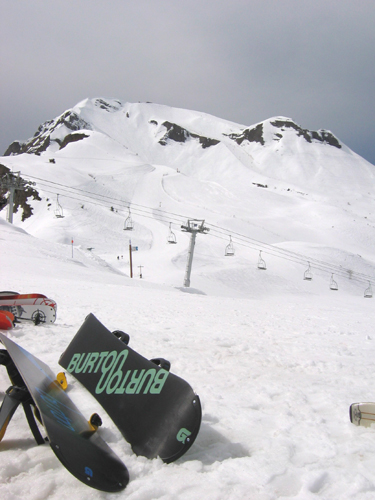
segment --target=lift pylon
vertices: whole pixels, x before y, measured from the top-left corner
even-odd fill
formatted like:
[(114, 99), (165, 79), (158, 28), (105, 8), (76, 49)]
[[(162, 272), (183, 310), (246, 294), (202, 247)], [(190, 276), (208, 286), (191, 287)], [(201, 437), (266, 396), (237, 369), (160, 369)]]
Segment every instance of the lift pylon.
[(187, 263), (185, 276), (184, 283), (184, 287), (190, 287), (190, 279), (193, 257), (196, 237), (197, 233), (205, 234), (210, 230), (204, 226), (204, 220), (189, 219), (186, 226), (182, 225), (181, 228), (183, 231), (191, 233), (190, 245), (189, 247)]

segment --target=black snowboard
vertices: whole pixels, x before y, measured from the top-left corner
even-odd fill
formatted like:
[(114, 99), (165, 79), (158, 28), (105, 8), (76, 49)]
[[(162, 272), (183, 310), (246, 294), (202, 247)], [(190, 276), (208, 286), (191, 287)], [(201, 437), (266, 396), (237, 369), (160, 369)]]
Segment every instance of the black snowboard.
[(186, 381), (169, 372), (170, 363), (161, 359), (149, 361), (126, 345), (130, 337), (122, 332), (111, 332), (101, 324), (93, 314), (89, 314), (66, 350), (61, 357), (59, 363), (79, 380), (91, 393), (103, 407), (117, 426), (136, 454), (152, 458), (159, 456), (163, 461), (169, 463), (181, 457), (192, 445), (199, 431), (201, 420), (201, 406), (199, 398)]
[(89, 486), (103, 491), (114, 492), (124, 490), (129, 480), (128, 470), (125, 466), (98, 434), (93, 421), (89, 423), (80, 412), (61, 387), (49, 367), (30, 353), (0, 333), (0, 340), (8, 351), (1, 351), (1, 364), (5, 364), (13, 386), (7, 390), (0, 412), (0, 439), (4, 434), (7, 426), (17, 406), (17, 401), (22, 402), (31, 428), (38, 444), (42, 443), (41, 435), (26, 409), (30, 409), (30, 404), (34, 406), (37, 417), (43, 425), (47, 436), (47, 440), (55, 454), (65, 467), (78, 479)]

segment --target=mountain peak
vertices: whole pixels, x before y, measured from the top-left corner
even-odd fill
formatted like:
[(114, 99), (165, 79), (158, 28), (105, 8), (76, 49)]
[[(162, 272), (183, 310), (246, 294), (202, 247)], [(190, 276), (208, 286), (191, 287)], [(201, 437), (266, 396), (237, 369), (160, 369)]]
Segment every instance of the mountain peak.
[(309, 143), (317, 142), (330, 145), (340, 149), (342, 146), (337, 138), (331, 132), (322, 129), (318, 131), (311, 131), (303, 128), (290, 118), (282, 117), (278, 116), (264, 121), (250, 127), (243, 129), (239, 132), (228, 134), (228, 137), (240, 145), (245, 141), (250, 142), (257, 143), (264, 146), (274, 141), (279, 142), (288, 137), (301, 137)]
[(99, 97), (84, 100), (58, 117), (41, 124), (33, 137), (23, 142), (15, 141), (8, 148), (4, 156), (18, 155), (24, 153), (40, 155), (54, 144), (60, 148), (89, 136), (76, 133), (83, 130), (100, 132), (133, 150), (134, 136), (143, 137), (146, 142), (152, 134), (156, 140), (153, 144), (164, 146), (175, 143), (185, 143), (192, 139), (197, 141), (202, 149), (221, 143), (235, 143), (239, 146), (267, 147), (276, 143), (291, 143), (295, 138), (302, 139), (310, 144), (317, 143), (329, 145), (341, 150), (342, 144), (331, 132), (323, 129), (314, 132), (303, 128), (290, 118), (277, 116), (247, 127), (203, 113), (149, 103), (129, 103), (116, 99)]
[(273, 133), (274, 135), (273, 140), (281, 140), (288, 132), (293, 131), (297, 134), (298, 137), (302, 137), (309, 143), (315, 142), (315, 141), (333, 146), (340, 149), (342, 146), (339, 140), (329, 131), (322, 129), (315, 131), (311, 131), (303, 128), (290, 118), (280, 117), (275, 117), (266, 121), (275, 129)]

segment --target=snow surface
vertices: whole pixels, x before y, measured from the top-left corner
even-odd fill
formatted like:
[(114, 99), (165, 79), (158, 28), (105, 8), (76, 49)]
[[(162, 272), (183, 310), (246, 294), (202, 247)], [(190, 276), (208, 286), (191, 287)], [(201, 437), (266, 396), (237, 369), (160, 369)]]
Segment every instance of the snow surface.
[[(221, 134), (240, 130), (241, 126), (199, 113), (148, 104), (123, 104), (109, 114), (88, 100), (75, 107), (92, 127), (89, 137), (59, 150), (55, 143), (43, 154), (0, 158), (0, 162), (34, 181), (43, 201), (33, 201), (34, 215), (23, 223), (19, 212), (15, 214), (13, 226), (5, 222), (5, 211), (0, 212), (0, 244), (3, 290), (44, 293), (59, 304), (55, 325), (18, 325), (7, 335), (59, 372), (58, 359), (90, 311), (110, 330), (121, 329), (130, 335), (130, 346), (148, 358), (161, 356), (172, 362), (172, 372), (186, 379), (201, 398), (203, 413), (201, 430), (191, 449), (172, 465), (136, 456), (102, 408), (74, 378), (68, 375), (69, 395), (86, 417), (97, 411), (104, 421), (99, 433), (129, 468), (130, 483), (121, 494), (109, 494), (90, 489), (67, 472), (48, 446), (36, 446), (22, 410), (16, 412), (0, 445), (0, 498), (40, 500), (127, 498), (131, 500), (244, 499), (375, 499), (375, 428), (355, 427), (349, 420), (349, 404), (359, 401), (375, 401), (372, 379), (374, 362), (374, 300), (362, 297), (369, 281), (375, 285), (374, 230), (375, 218), (374, 167), (347, 148), (338, 149), (324, 144), (311, 144), (287, 132), (283, 140), (264, 149), (258, 144), (236, 145)], [(195, 133), (220, 140), (220, 144), (203, 150), (195, 140), (159, 146), (162, 128), (153, 131), (151, 121), (171, 120)], [(183, 287), (189, 236), (179, 229), (182, 222), (193, 218), (204, 219), (211, 232), (197, 237), (190, 288)], [(129, 238), (139, 251), (133, 252), (134, 278), (129, 278)], [(134, 231), (122, 231), (130, 203)], [(5, 369), (0, 371), (0, 394), (10, 385)], [(169, 221), (177, 237), (177, 245), (167, 245)], [(64, 210), (64, 218), (55, 219), (56, 193)], [(259, 249), (267, 263), (267, 271), (256, 269)], [(309, 259), (312, 263), (313, 281), (302, 280)], [(223, 256), (231, 234), (236, 256)], [(339, 286), (338, 292), (328, 289), (332, 271)]]

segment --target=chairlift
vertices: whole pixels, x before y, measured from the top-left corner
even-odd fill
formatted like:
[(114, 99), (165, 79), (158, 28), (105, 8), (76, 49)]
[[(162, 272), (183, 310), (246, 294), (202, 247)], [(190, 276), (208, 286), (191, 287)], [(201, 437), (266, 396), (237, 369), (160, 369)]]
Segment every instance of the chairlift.
[(371, 284), (369, 281), (369, 284), (368, 289), (367, 287), (364, 293), (364, 297), (367, 298), (372, 298), (373, 295), (372, 290)]
[(172, 224), (170, 221), (169, 227), (169, 231), (168, 240), (167, 240), (169, 244), (177, 244), (177, 242), (176, 237), (171, 228), (171, 224)]
[(308, 267), (306, 271), (304, 273), (304, 280), (308, 280), (311, 281), (313, 277), (311, 270), (310, 263), (308, 263)]
[(58, 218), (62, 218), (64, 217), (63, 213), (63, 209), (59, 202), (59, 196), (57, 193), (56, 208), (54, 211), (55, 217)]
[(129, 207), (129, 212), (128, 216), (125, 221), (123, 230), (133, 230), (134, 228), (134, 222), (132, 221), (130, 208)]
[(330, 289), (333, 290), (338, 290), (338, 285), (336, 281), (335, 281), (333, 277), (334, 276), (332, 273), (330, 283)]
[(225, 251), (225, 256), (233, 256), (235, 252), (234, 253), (234, 249), (231, 237), (230, 235), (230, 241), (228, 245), (226, 246)]
[(261, 270), (265, 270), (267, 269), (266, 266), (266, 262), (263, 260), (262, 255), (262, 251), (260, 251), (259, 255), (258, 264), (257, 268)]

